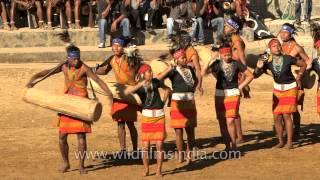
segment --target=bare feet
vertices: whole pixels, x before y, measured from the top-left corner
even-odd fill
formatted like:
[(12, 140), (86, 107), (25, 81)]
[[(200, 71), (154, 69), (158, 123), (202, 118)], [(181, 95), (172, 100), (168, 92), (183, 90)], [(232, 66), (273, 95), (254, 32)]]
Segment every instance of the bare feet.
[(236, 138), (236, 143), (239, 144), (245, 143), (246, 141), (242, 138), (238, 138), (237, 140)]
[(53, 29), (52, 26), (52, 22), (48, 22), (47, 29), (48, 30), (52, 30)]
[(70, 22), (68, 22), (68, 29), (72, 29), (72, 23)]
[(45, 28), (44, 23), (43, 21), (39, 21), (38, 25), (39, 23), (39, 28), (42, 29), (44, 29)]
[(63, 167), (58, 171), (61, 173), (67, 172), (70, 168), (70, 167), (69, 163), (64, 164)]
[(278, 143), (277, 145), (272, 148), (280, 148), (284, 147), (284, 144), (282, 143)]
[(18, 29), (15, 25), (15, 23), (10, 23), (11, 26), (11, 30), (17, 30)]
[(6, 30), (10, 31), (10, 26), (8, 24), (4, 24), (3, 29)]
[(192, 152), (187, 152), (186, 163), (187, 165), (191, 164), (192, 160)]
[(80, 175), (81, 174), (88, 174), (88, 170), (87, 172), (84, 168), (79, 168)]
[(145, 177), (149, 176), (149, 170), (145, 170), (144, 174), (142, 175)]
[(178, 161), (179, 163), (183, 163), (184, 160), (182, 152), (178, 152)]
[(156, 173), (157, 178), (158, 177), (163, 177), (163, 174), (160, 172), (162, 171)]
[(226, 146), (224, 150), (225, 151), (230, 151), (231, 147), (230, 144), (226, 144)]
[(293, 149), (293, 147), (292, 143), (287, 143), (285, 146), (285, 148), (289, 150), (292, 149)]
[(75, 28), (76, 29), (81, 29), (82, 28), (79, 23), (76, 23)]
[(76, 18), (75, 23), (75, 29), (81, 29), (82, 28), (80, 24), (80, 20), (77, 20)]
[(186, 161), (186, 165), (190, 165), (192, 162), (191, 158), (187, 158)]
[(235, 143), (231, 145), (231, 151), (236, 151), (237, 149), (237, 143)]

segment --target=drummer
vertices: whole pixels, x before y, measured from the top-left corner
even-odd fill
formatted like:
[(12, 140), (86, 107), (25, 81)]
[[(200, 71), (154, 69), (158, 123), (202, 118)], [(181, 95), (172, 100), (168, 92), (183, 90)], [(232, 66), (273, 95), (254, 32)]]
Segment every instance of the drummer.
[[(107, 58), (96, 70), (96, 74), (101, 75), (108, 75), (112, 71), (113, 71), (117, 84), (130, 85), (136, 85), (136, 79), (135, 81), (136, 73), (142, 60), (141, 58), (134, 56), (130, 57), (126, 54), (124, 50), (125, 42), (123, 38), (119, 37), (112, 40), (112, 47), (113, 55)], [(137, 121), (137, 113), (140, 109), (140, 107), (124, 100), (118, 98), (114, 98), (113, 101), (111, 113), (112, 115), (112, 119), (117, 123), (118, 137), (120, 145), (120, 150), (118, 158), (125, 158), (127, 153), (126, 138), (126, 124), (129, 130), (132, 144), (133, 148), (133, 153), (137, 153), (138, 141), (138, 137), (137, 130), (134, 123)]]
[[(51, 76), (58, 73), (63, 72), (65, 79), (65, 86), (64, 93), (66, 94), (88, 98), (87, 85), (87, 79), (88, 77), (97, 82), (99, 86), (103, 89), (112, 101), (112, 95), (110, 90), (106, 84), (96, 75), (92, 71), (88, 66), (81, 61), (80, 56), (80, 49), (73, 45), (67, 46), (67, 60), (63, 63), (57, 68), (53, 70), (50, 69), (42, 71), (33, 75), (27, 85), (28, 89), (32, 87), (36, 84), (36, 80), (46, 76)], [(70, 164), (68, 155), (69, 153), (69, 148), (67, 138), (69, 134), (77, 134), (79, 154), (85, 155), (87, 148), (86, 137), (86, 133), (91, 133), (91, 127), (90, 123), (85, 122), (80, 119), (60, 114), (59, 113), (58, 123), (57, 124), (59, 127), (59, 140), (60, 150), (62, 157), (63, 161), (63, 165), (59, 172), (67, 172), (70, 168)], [(87, 172), (84, 167), (84, 162), (85, 156), (80, 156), (79, 167), (80, 174), (86, 174)]]

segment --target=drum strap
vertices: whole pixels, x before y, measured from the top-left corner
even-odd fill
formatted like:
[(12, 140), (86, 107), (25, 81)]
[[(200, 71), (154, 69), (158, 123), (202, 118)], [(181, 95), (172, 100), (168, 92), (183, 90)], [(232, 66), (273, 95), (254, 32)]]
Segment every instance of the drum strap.
[(91, 80), (89, 79), (90, 88), (91, 88), (94, 99), (95, 101), (97, 99), (95, 91), (92, 84)]
[[(91, 88), (94, 99), (96, 100), (97, 98), (95, 91), (92, 84), (91, 79), (89, 79), (90, 88)], [(96, 71), (100, 65), (98, 64), (96, 64), (96, 66), (93, 70), (94, 73), (96, 73)]]

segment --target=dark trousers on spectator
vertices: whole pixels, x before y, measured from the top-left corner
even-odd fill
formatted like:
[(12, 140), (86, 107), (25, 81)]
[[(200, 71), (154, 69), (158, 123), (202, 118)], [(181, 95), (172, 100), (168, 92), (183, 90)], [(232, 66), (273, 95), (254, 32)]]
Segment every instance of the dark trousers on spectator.
[(140, 29), (142, 28), (142, 21), (143, 19), (141, 17), (141, 11), (138, 9), (132, 9), (131, 12), (131, 20), (133, 21), (132, 24), (135, 28)]
[(155, 20), (156, 15), (158, 11), (158, 9), (156, 9), (150, 8), (148, 12), (148, 20), (146, 24), (146, 27), (149, 28), (153, 26), (153, 24), (152, 24)]
[(135, 28), (140, 29), (145, 29), (146, 24), (144, 18), (145, 14), (148, 13), (148, 8), (147, 4), (143, 4), (145, 5), (141, 6), (137, 9), (131, 9), (131, 18), (132, 24)]
[[(304, 0), (306, 4), (305, 9), (305, 20), (309, 20), (311, 18), (312, 6), (312, 0)], [(301, 0), (296, 0), (295, 9), (295, 19), (298, 21), (300, 21), (302, 8), (301, 4)]]

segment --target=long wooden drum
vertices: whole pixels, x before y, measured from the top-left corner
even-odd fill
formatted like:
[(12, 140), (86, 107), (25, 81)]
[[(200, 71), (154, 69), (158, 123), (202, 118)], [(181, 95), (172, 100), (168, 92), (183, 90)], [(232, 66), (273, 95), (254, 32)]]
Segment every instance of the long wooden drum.
[(209, 48), (205, 46), (197, 46), (193, 47), (197, 50), (199, 56), (200, 64), (203, 67), (207, 65), (213, 60), (217, 58), (218, 58), (219, 54), (218, 52), (214, 52)]
[[(125, 96), (124, 93), (125, 89), (129, 87), (129, 85), (125, 85), (112, 82), (106, 82), (106, 83), (110, 90), (113, 96), (113, 98), (120, 99), (128, 102), (132, 104), (140, 105), (141, 103), (141, 101), (138, 95), (136, 94), (132, 94)], [(91, 80), (90, 80), (92, 84), (93, 88), (94, 89), (96, 93), (103, 95), (107, 95), (99, 86), (95, 81)], [(91, 90), (91, 88), (92, 87), (88, 86), (88, 89)]]
[[(112, 93), (114, 98), (120, 99), (128, 102), (134, 104), (140, 105), (141, 101), (138, 95), (134, 94), (126, 96), (124, 94), (124, 90), (130, 85), (124, 85), (113, 82), (107, 82), (107, 84), (110, 89)], [(217, 52), (212, 52), (208, 47), (202, 46), (196, 46), (195, 49), (196, 49), (198, 53), (200, 58), (200, 62), (201, 66), (207, 65), (208, 64), (219, 55), (218, 54)], [(170, 59), (163, 60), (159, 58), (151, 60), (147, 63), (151, 66), (154, 76), (164, 71), (168, 67), (168, 63), (172, 60)], [(97, 83), (92, 80), (91, 81), (94, 90), (99, 94), (104, 95), (106, 95), (103, 90), (99, 87)], [(171, 87), (171, 83), (168, 79), (164, 82), (167, 86)], [(91, 90), (91, 86), (88, 86), (88, 89)]]
[(78, 118), (85, 121), (92, 122), (98, 121), (101, 115), (102, 111), (102, 106), (100, 102), (81, 97), (63, 94), (58, 94), (52, 93), (38, 89), (34, 88), (30, 88), (25, 90), (23, 100), (28, 103), (29, 103), (45, 108), (67, 115), (73, 117)]
[[(125, 96), (124, 93), (125, 89), (129, 87), (131, 85), (126, 85), (120, 84), (113, 82), (106, 82), (106, 83), (110, 89), (111, 93), (112, 93), (114, 98), (123, 100), (132, 104), (141, 105), (141, 101), (138, 95), (136, 94), (132, 94)], [(159, 73), (163, 72), (168, 66), (167, 64), (163, 62), (158, 59), (153, 59), (155, 60), (151, 60), (150, 63), (148, 63), (151, 67), (153, 71), (154, 75), (156, 75)], [(90, 80), (94, 89), (96, 93), (103, 95), (107, 95), (105, 93), (94, 80)], [(170, 83), (169, 85), (167, 80), (165, 83), (170, 86)], [(91, 90), (91, 88), (92, 87), (88, 86), (88, 89)]]

